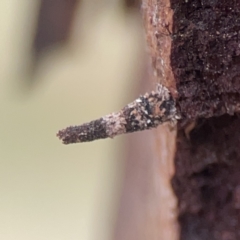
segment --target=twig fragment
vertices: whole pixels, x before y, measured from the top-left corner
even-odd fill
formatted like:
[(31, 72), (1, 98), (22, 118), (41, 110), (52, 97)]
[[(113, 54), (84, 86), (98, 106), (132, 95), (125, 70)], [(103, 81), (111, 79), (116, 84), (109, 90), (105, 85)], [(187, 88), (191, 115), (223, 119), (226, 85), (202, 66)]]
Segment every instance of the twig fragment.
[(165, 122), (175, 122), (179, 117), (176, 112), (175, 102), (171, 94), (167, 88), (160, 84), (158, 84), (156, 90), (141, 96), (118, 112), (112, 113), (93, 121), (77, 126), (71, 126), (59, 131), (57, 135), (62, 141), (65, 145), (66, 144), (81, 142), (89, 142), (94, 140), (108, 138), (112, 138), (116, 136), (121, 134), (144, 130), (154, 128), (161, 124)]

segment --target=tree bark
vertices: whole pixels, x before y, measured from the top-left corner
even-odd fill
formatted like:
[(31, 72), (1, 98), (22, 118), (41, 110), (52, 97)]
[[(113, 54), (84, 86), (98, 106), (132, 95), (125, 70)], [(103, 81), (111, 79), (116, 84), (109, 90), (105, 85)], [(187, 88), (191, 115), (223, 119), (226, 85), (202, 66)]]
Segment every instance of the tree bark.
[(171, 240), (175, 239), (188, 240), (231, 240), (240, 239), (240, 138), (239, 134), (240, 122), (238, 115), (240, 105), (240, 0), (208, 0), (204, 1), (196, 0), (143, 0), (142, 6), (148, 46), (156, 80), (168, 87), (176, 99), (178, 110), (182, 116), (176, 130), (172, 130), (167, 126), (158, 127), (157, 131), (130, 137), (134, 143), (131, 148), (127, 164), (127, 175), (120, 210), (116, 239), (156, 239)]

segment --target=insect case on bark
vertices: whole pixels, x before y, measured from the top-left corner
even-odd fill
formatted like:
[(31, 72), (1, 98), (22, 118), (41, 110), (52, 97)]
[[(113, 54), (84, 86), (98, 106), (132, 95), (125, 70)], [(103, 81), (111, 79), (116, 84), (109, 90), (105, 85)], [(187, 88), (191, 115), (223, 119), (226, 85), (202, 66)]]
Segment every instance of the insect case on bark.
[(171, 94), (167, 88), (160, 84), (158, 84), (155, 91), (150, 92), (145, 94), (126, 106), (118, 112), (115, 112), (105, 116), (93, 121), (77, 126), (71, 126), (59, 131), (57, 135), (62, 141), (65, 145), (66, 144), (81, 142), (87, 142), (99, 139), (112, 138), (116, 136), (121, 134), (145, 130), (155, 128), (160, 124), (167, 122), (175, 123), (180, 117), (177, 113), (175, 102)]

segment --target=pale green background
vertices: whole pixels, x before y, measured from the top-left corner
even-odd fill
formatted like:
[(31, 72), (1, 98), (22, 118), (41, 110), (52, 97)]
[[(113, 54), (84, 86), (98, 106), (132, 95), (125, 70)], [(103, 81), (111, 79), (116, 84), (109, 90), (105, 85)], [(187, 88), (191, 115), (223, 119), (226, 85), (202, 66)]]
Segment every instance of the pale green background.
[(141, 21), (137, 15), (126, 15), (117, 1), (83, 1), (81, 8), (77, 11), (71, 33), (71, 37), (67, 46), (56, 46), (48, 51), (42, 58), (34, 76), (36, 84), (30, 89), (23, 84), (32, 77), (27, 74), (31, 65), (31, 45), (35, 29), (39, 4), (38, 0), (0, 0), (0, 7), (0, 240), (74, 240), (78, 239), (89, 240), (111, 240), (117, 213), (122, 180), (124, 176), (124, 136), (118, 138), (68, 146), (62, 145), (55, 135), (58, 130), (72, 124), (78, 124), (91, 120), (118, 109), (137, 96), (135, 91), (137, 83), (133, 81), (139, 77), (143, 48), (143, 37)]

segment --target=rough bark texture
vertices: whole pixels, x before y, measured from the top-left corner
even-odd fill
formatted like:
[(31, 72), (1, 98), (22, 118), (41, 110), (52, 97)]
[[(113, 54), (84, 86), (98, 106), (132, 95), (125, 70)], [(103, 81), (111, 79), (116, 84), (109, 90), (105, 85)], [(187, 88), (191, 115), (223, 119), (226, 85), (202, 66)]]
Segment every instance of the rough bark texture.
[(179, 106), (184, 118), (189, 119), (195, 119), (201, 117), (205, 117), (219, 116), (226, 113), (229, 114), (239, 111), (240, 105), (240, 77), (240, 45), (240, 0), (217, 0), (205, 1), (195, 0), (186, 2), (177, 0), (172, 0), (172, 8), (175, 10), (173, 19), (173, 23), (171, 63), (176, 83), (179, 96), (178, 100)]
[(190, 133), (188, 139), (183, 129), (178, 132), (176, 158), (175, 157), (176, 171), (173, 181), (173, 186), (179, 201), (179, 220), (181, 228), (181, 240), (235, 240), (240, 239), (240, 134), (240, 119), (236, 116), (224, 115), (220, 117), (214, 117), (207, 119), (198, 119), (196, 126)]
[(236, 114), (239, 110), (240, 102), (240, 0), (190, 1), (186, 2), (174, 0), (171, 7), (175, 9), (173, 21), (173, 37), (171, 59), (171, 65), (175, 77), (178, 94), (179, 109), (183, 115), (183, 120), (179, 126), (177, 141), (177, 149), (175, 158), (176, 170), (172, 183), (179, 202), (179, 221), (181, 230), (180, 239), (187, 240), (197, 239), (202, 240), (231, 240), (240, 239), (240, 213), (239, 208), (240, 190), (240, 139), (239, 134), (240, 120)]

